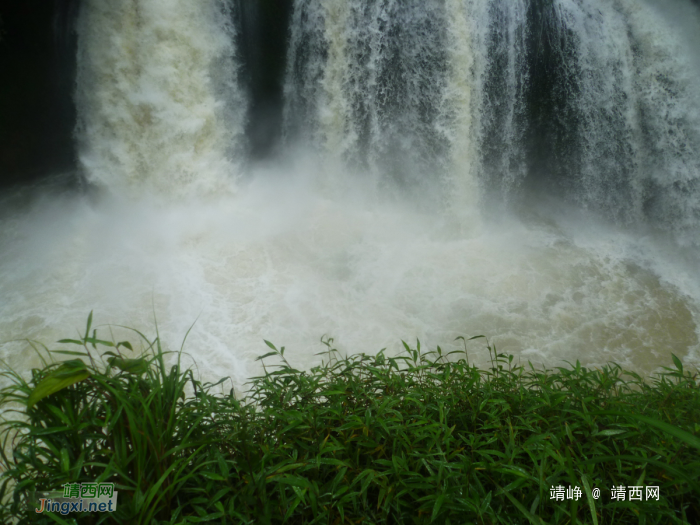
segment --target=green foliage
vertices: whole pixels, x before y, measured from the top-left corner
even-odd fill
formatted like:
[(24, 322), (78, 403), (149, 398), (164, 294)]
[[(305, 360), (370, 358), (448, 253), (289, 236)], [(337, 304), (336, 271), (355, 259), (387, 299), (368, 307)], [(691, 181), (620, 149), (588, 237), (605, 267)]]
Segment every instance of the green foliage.
[(91, 374), (83, 362), (79, 360), (70, 360), (65, 362), (44, 376), (36, 387), (32, 391), (28, 397), (27, 402), (27, 408), (30, 409), (38, 402), (46, 397), (59, 391), (75, 383), (88, 378)]
[[(35, 514), (25, 503), (29, 489), (58, 490), (65, 482), (114, 482), (119, 493), (117, 513), (58, 517), (66, 522), (91, 523), (407, 524), (608, 523), (694, 523), (700, 519), (700, 390), (697, 379), (674, 357), (675, 367), (648, 381), (613, 364), (593, 371), (577, 364), (548, 371), (518, 365), (486, 342), (492, 367), (485, 371), (468, 364), (466, 352), (423, 351), (404, 343), (405, 354), (394, 357), (385, 354), (339, 357), (331, 339), (324, 340), (323, 364), (308, 371), (295, 370), (284, 356), (284, 349), (266, 341), (270, 351), (262, 356), (264, 375), (252, 379), (247, 397), (239, 401), (233, 393), (217, 394), (217, 384), (203, 384), (177, 363), (169, 369), (158, 338), (151, 340), (137, 332), (147, 350), (143, 357), (126, 359), (120, 352), (132, 345), (98, 340), (90, 320), (83, 340), (63, 340), (82, 347), (81, 357), (91, 364), (68, 365), (75, 381), (58, 384), (55, 379), (66, 364), (50, 364), (33, 371), (29, 382), (10, 370), (3, 375), (13, 383), (2, 391), (3, 424), (2, 495), (5, 502), (0, 518), (25, 523), (53, 523), (52, 516)], [(660, 501), (614, 501), (609, 497), (612, 486), (659, 486)], [(550, 489), (559, 485), (582, 488), (580, 500), (550, 500)], [(100, 356), (92, 355), (99, 346), (109, 348)], [(274, 357), (280, 361), (273, 366), (264, 360)], [(591, 496), (598, 487), (601, 499)]]

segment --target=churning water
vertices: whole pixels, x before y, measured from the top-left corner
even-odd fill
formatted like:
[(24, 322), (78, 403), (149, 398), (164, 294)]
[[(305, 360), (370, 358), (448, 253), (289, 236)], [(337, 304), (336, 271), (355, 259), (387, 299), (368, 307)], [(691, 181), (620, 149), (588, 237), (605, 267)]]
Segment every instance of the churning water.
[[(6, 199), (0, 235), (0, 336), (4, 341), (27, 337), (49, 343), (80, 330), (90, 309), (99, 324), (124, 324), (153, 334), (154, 311), (162, 337), (175, 349), (194, 322), (186, 347), (207, 379), (230, 374), (238, 386), (258, 370), (253, 358), (265, 352), (264, 338), (286, 347), (290, 362), (303, 367), (316, 362), (320, 336), (329, 335), (348, 352), (373, 352), (419, 338), (423, 346), (453, 348), (455, 336), (487, 335), (502, 350), (550, 367), (578, 359), (591, 366), (613, 360), (644, 373), (669, 362), (671, 351), (692, 365), (700, 360), (700, 93), (692, 36), (700, 34), (699, 10), (687, 1), (657, 3), (639, 0), (423, 0), (296, 0), (290, 25), (285, 90), (285, 155), (264, 165), (250, 165), (244, 152), (246, 103), (235, 45), (235, 4), (224, 1), (85, 0), (79, 22), (78, 151), (88, 192), (30, 189)], [(35, 364), (22, 342), (0, 346), (3, 359), (19, 369)], [(469, 347), (473, 361), (486, 362), (482, 343)]]

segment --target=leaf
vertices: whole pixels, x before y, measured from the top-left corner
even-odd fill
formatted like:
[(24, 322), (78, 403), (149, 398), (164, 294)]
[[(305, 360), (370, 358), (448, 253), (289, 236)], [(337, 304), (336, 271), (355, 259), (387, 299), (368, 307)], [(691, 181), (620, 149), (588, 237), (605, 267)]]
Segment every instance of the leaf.
[(119, 357), (111, 357), (107, 360), (110, 366), (118, 368), (123, 371), (129, 373), (136, 375), (142, 375), (148, 370), (149, 364), (147, 360), (143, 358), (133, 359), (126, 359)]
[(607, 429), (594, 434), (592, 435), (597, 436), (611, 436), (627, 432), (627, 430), (621, 429)]
[(59, 391), (71, 385), (84, 380), (92, 374), (81, 360), (71, 360), (65, 362), (41, 380), (27, 398), (27, 409), (32, 408), (36, 403), (50, 395)]
[(61, 464), (63, 472), (66, 473), (70, 470), (70, 459), (68, 449), (64, 448), (62, 448), (60, 453), (61, 457)]
[(83, 351), (79, 351), (57, 350), (51, 350), (50, 352), (55, 354), (68, 355), (80, 356), (89, 357), (89, 354)]
[(612, 411), (601, 411), (593, 413), (596, 415), (612, 415), (631, 418), (648, 424), (654, 426), (684, 442), (687, 444), (700, 450), (700, 439), (685, 431), (679, 428), (661, 421), (645, 416), (627, 413)]
[(589, 505), (591, 512), (593, 523), (594, 525), (598, 525), (598, 522), (596, 510), (595, 501), (593, 497), (588, 479), (586, 475), (582, 475), (582, 480), (587, 497)]
[(682, 470), (678, 469), (667, 463), (649, 458), (627, 455), (611, 455), (607, 456), (596, 456), (590, 459), (585, 460), (580, 464), (587, 465), (592, 465), (598, 463), (621, 461), (640, 463), (643, 465), (650, 464), (663, 469), (676, 477), (676, 481), (687, 485), (693, 490), (700, 493), (700, 486)]
[(431, 521), (435, 521), (439, 513), (439, 511), (446, 498), (446, 496), (443, 492), (442, 494), (440, 494), (436, 500), (434, 505), (432, 514)]
[(226, 481), (227, 478), (219, 474), (212, 472), (207, 471), (203, 471), (201, 474), (206, 478), (216, 481)]
[(300, 467), (305, 465), (307, 463), (291, 463), (293, 464), (288, 464), (274, 471), (273, 471), (271, 475), (275, 475), (283, 473)]
[(89, 336), (90, 329), (92, 324), (93, 316), (93, 311), (91, 311), (88, 317), (87, 322), (86, 332), (85, 333), (84, 340), (87, 340)]
[[(531, 506), (530, 510), (530, 514), (532, 514), (534, 515), (539, 504), (540, 500), (540, 495), (536, 496)], [(597, 525), (597, 524), (598, 523), (594, 524)]]
[(58, 341), (58, 343), (63, 344), (74, 344), (83, 345), (83, 341), (72, 339), (62, 339)]
[[(496, 486), (511, 502), (533, 525), (541, 525), (545, 523), (541, 518), (535, 516), (531, 513), (517, 500), (509, 493), (511, 492), (506, 491), (497, 484), (499, 483), (495, 483)], [(486, 497), (490, 500), (488, 497), (491, 493)], [(484, 509), (488, 507), (485, 505)]]
[(116, 346), (111, 341), (101, 340), (96, 338), (96, 333), (93, 333), (93, 336), (85, 339), (85, 344), (86, 344), (90, 343), (94, 349), (96, 346), (98, 344), (105, 346), (112, 347)]
[(682, 373), (683, 371), (683, 367), (682, 363), (678, 357), (671, 353), (673, 361), (678, 370)]
[(224, 478), (224, 479), (228, 479), (230, 477), (229, 474), (229, 469), (223, 456), (220, 452), (216, 452), (218, 466), (221, 473)]
[(122, 342), (117, 343), (116, 347), (118, 348), (121, 346), (130, 350), (131, 351), (133, 351), (133, 348), (130, 342), (126, 341), (122, 341)]

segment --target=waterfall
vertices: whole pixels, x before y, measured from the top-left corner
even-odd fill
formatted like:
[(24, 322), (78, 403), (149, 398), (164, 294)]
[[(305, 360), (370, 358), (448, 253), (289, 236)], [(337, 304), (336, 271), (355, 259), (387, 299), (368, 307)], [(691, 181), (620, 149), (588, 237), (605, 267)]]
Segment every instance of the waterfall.
[[(114, 327), (125, 324), (151, 335), (155, 313), (163, 340), (176, 348), (196, 319), (185, 346), (207, 380), (230, 374), (237, 389), (260, 371), (257, 357), (267, 351), (264, 339), (289, 348), (285, 355), (298, 369), (317, 365), (320, 335), (331, 335), (346, 352), (401, 351), (401, 339), (456, 350), (455, 337), (485, 334), (499, 349), (536, 364), (556, 366), (565, 360), (595, 367), (612, 360), (643, 374), (668, 363), (671, 351), (691, 367), (700, 363), (700, 63), (700, 8), (684, 0), (81, 0), (77, 36), (77, 153), (86, 186), (20, 189), (0, 203), (0, 358), (21, 369), (37, 364), (21, 341), (28, 339), (49, 343), (82, 328), (90, 310), (122, 340), (133, 336)], [(66, 49), (73, 49), (70, 8), (57, 21)], [(468, 350), (476, 363), (488, 365), (488, 355), (477, 339)]]
[(148, 191), (176, 196), (230, 191), (241, 162), (245, 109), (242, 93), (237, 83), (237, 68), (231, 8), (228, 0), (192, 1), (84, 0), (78, 24), (79, 44), (77, 105), (80, 113), (77, 132), (80, 163), (89, 182), (112, 189), (130, 188), (138, 192)]
[(419, 3), (407, 3), (396, 0), (361, 1), (331, 0), (303, 0), (295, 4), (285, 91), (287, 98), (286, 135), (297, 140), (300, 136), (330, 157), (343, 160), (355, 168), (383, 177), (383, 182), (426, 190), (421, 175), (428, 171), (440, 172), (445, 154), (445, 136), (435, 125), (442, 111), (443, 85), (448, 82), (447, 27), (446, 5), (438, 0), (430, 0)]
[[(414, 188), (422, 197), (430, 187), (440, 186), (451, 208), (476, 211), (486, 193), (506, 202), (517, 198), (523, 185), (565, 194), (568, 199), (623, 224), (647, 223), (675, 234), (680, 241), (700, 242), (700, 122), (699, 71), (684, 36), (652, 3), (635, 0), (440, 0), (417, 3), (391, 0), (297, 0), (294, 10), (286, 85), (287, 137), (304, 137), (324, 154), (370, 171), (379, 179)], [(700, 30), (696, 8), (688, 6), (696, 28)]]
[[(535, 9), (532, 18), (540, 35), (533, 42), (533, 60), (557, 69), (540, 72), (549, 75), (550, 91), (556, 109), (548, 115), (559, 127), (555, 130), (533, 130), (559, 152), (557, 162), (539, 166), (557, 174), (577, 201), (623, 223), (632, 224), (647, 220), (656, 226), (697, 242), (700, 223), (700, 154), (700, 100), (696, 86), (700, 78), (692, 62), (692, 54), (682, 40), (682, 34), (650, 4), (636, 0), (600, 1), (559, 0)], [(545, 90), (540, 79), (537, 89)], [(545, 53), (555, 56), (547, 61)], [(533, 105), (546, 102), (539, 99)]]
[(506, 198), (516, 190), (527, 174), (525, 146), (527, 118), (526, 89), (529, 85), (528, 40), (531, 34), (527, 21), (529, 4), (528, 0), (502, 0), (489, 3), (489, 16), (487, 26), (487, 36), (486, 61), (482, 93), (479, 102), (483, 105), (481, 149), (484, 167), (483, 175), (486, 185), (498, 188), (498, 192)]

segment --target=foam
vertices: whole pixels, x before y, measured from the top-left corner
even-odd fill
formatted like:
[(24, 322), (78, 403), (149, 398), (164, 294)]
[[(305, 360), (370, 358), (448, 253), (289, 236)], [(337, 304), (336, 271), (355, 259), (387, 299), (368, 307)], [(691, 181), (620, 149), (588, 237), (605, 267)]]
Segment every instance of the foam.
[[(164, 341), (177, 350), (188, 328), (195, 323), (185, 347), (207, 379), (231, 375), (238, 389), (259, 370), (254, 358), (266, 351), (263, 338), (287, 347), (290, 361), (304, 368), (318, 362), (321, 335), (333, 336), (343, 351), (373, 353), (384, 347), (398, 352), (401, 339), (457, 349), (456, 336), (488, 335), (499, 349), (547, 366), (578, 360), (594, 366), (613, 360), (644, 373), (669, 362), (670, 351), (692, 363), (697, 359), (700, 284), (690, 264), (684, 268), (679, 255), (659, 249), (658, 242), (614, 230), (589, 219), (570, 231), (539, 214), (488, 223), (466, 235), (448, 215), (420, 213), (404, 205), (362, 198), (363, 189), (356, 188), (356, 198), (336, 199), (317, 187), (307, 172), (297, 175), (288, 167), (256, 174), (237, 196), (166, 204), (105, 196), (94, 201), (79, 195), (49, 198), (2, 224), (0, 332), (3, 340), (28, 337), (48, 343), (78, 334), (90, 310), (105, 336), (108, 324), (126, 325), (154, 335), (154, 312)], [(1, 347), (2, 358), (21, 368), (36, 363), (13, 344)], [(488, 354), (479, 340), (469, 345), (472, 361), (485, 364)]]

